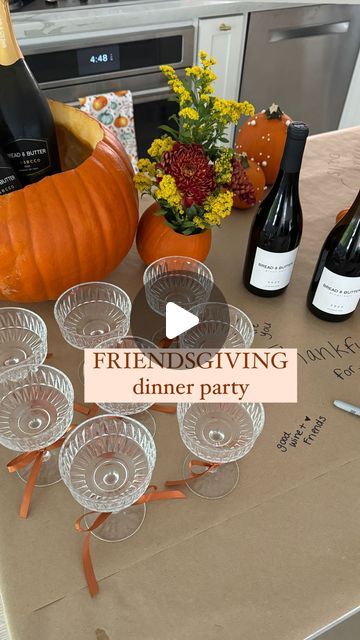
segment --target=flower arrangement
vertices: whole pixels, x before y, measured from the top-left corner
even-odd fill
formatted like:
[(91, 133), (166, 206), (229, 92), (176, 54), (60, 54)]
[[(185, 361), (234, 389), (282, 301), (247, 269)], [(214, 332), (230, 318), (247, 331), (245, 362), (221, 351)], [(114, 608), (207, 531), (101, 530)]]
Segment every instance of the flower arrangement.
[(165, 133), (162, 137), (155, 139), (148, 150), (150, 159), (139, 159), (138, 172), (134, 178), (137, 189), (143, 194), (150, 194), (160, 206), (156, 215), (163, 215), (166, 223), (175, 231), (184, 235), (194, 235), (213, 226), (219, 226), (222, 220), (231, 213), (234, 193), (250, 205), (255, 204), (255, 193), (242, 165), (240, 158), (229, 145), (226, 130), (230, 124), (236, 124), (242, 115), (254, 115), (254, 106), (247, 101), (241, 102), (214, 97), (213, 83), (217, 77), (212, 68), (217, 62), (201, 50), (200, 64), (186, 69), (186, 79), (181, 81), (172, 66), (164, 65), (160, 67), (172, 91), (171, 99), (179, 103), (179, 114), (170, 116), (175, 126), (165, 125), (161, 127)]

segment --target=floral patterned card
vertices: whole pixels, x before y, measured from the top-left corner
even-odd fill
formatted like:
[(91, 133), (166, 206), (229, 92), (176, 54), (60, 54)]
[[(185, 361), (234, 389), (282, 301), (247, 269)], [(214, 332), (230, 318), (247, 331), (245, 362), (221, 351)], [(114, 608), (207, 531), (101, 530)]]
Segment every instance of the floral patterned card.
[(107, 93), (102, 95), (96, 95), (79, 98), (80, 108), (94, 117), (109, 128), (116, 136), (123, 145), (129, 157), (135, 172), (137, 171), (137, 149), (135, 131), (133, 105), (132, 96), (130, 91), (121, 90)]

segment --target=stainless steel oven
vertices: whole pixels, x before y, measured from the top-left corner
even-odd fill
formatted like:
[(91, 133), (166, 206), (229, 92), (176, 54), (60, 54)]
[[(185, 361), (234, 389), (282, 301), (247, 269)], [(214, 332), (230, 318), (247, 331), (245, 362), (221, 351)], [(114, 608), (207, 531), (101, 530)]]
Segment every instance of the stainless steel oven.
[(77, 106), (79, 97), (100, 94), (115, 90), (129, 89), (133, 96), (136, 133), (139, 157), (144, 155), (152, 140), (159, 133), (158, 126), (167, 122), (168, 117), (176, 111), (176, 103), (167, 101), (169, 90), (165, 78), (159, 70), (159, 64), (171, 64), (182, 78), (185, 74), (185, 66), (192, 66), (194, 51), (194, 28), (190, 25), (177, 28), (111, 36), (101, 35), (88, 41), (83, 39), (80, 46), (70, 48), (66, 43), (56, 43), (56, 50), (45, 49), (25, 56), (28, 63), (41, 87), (48, 97)]

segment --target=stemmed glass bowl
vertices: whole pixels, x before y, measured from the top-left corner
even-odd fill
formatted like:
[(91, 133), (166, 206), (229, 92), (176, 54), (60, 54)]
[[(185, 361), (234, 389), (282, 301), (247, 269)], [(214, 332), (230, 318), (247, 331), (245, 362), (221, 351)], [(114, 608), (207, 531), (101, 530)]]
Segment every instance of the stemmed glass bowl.
[[(153, 402), (146, 402), (130, 403), (113, 401), (111, 402), (98, 402), (97, 405), (107, 413), (121, 415), (131, 415), (148, 429), (153, 437), (156, 432), (156, 423), (151, 413), (147, 410), (152, 406)], [(128, 335), (124, 338), (111, 338), (99, 344), (97, 348), (102, 349), (156, 349), (156, 345), (152, 342), (142, 337)]]
[(26, 309), (14, 307), (4, 307), (0, 309), (0, 379), (16, 379), (19, 374), (19, 367), (26, 364), (31, 365), (37, 365), (43, 363), (47, 354), (47, 331), (46, 324), (38, 314)]
[(250, 348), (254, 339), (254, 330), (252, 322), (246, 314), (235, 306), (219, 302), (208, 302), (203, 304), (199, 304), (192, 307), (189, 311), (199, 318), (199, 323), (195, 326), (179, 336), (180, 348), (189, 349), (193, 349), (212, 348), (216, 349), (223, 348)]
[[(44, 365), (37, 366), (23, 365), (19, 370), (19, 380), (0, 380), (0, 444), (12, 450), (20, 452), (28, 452), (41, 450), (51, 445), (64, 435), (71, 423), (73, 416), (73, 408), (74, 394), (72, 384), (66, 375), (56, 368)], [(43, 463), (35, 486), (44, 486), (58, 482), (60, 478), (57, 459), (57, 450), (44, 452)], [(18, 474), (25, 482), (28, 478), (31, 464), (20, 470)]]
[(209, 268), (199, 261), (188, 257), (176, 256), (166, 256), (155, 261), (146, 268), (143, 278), (145, 293), (148, 304), (153, 311), (161, 316), (165, 316), (167, 303), (172, 302), (180, 306), (186, 310), (198, 303), (208, 301), (213, 287), (213, 276)]
[(94, 348), (102, 341), (111, 337), (122, 337), (126, 335), (130, 324), (131, 302), (127, 293), (117, 286), (109, 283), (101, 282), (89, 282), (77, 285), (64, 292), (57, 300), (54, 307), (54, 315), (64, 339), (74, 347), (79, 349)]
[(142, 524), (146, 511), (145, 504), (131, 506), (144, 494), (150, 482), (156, 459), (155, 443), (150, 433), (141, 423), (127, 416), (101, 415), (84, 422), (70, 432), (61, 448), (59, 458), (59, 466), (62, 479), (77, 502), (91, 512), (85, 516), (86, 525), (90, 526), (100, 512), (112, 513), (103, 524), (92, 533), (101, 540), (114, 542), (122, 540), (134, 534)]
[[(228, 494), (236, 487), (239, 477), (239, 469), (236, 461), (245, 456), (253, 447), (264, 426), (265, 415), (263, 406), (259, 403), (180, 403), (177, 407), (177, 416), (182, 440), (187, 449), (191, 452), (185, 460), (183, 467), (183, 475), (187, 485), (193, 492), (202, 497), (211, 498), (221, 498)], [(199, 460), (208, 463), (211, 470), (205, 474), (190, 480), (192, 466), (196, 468), (196, 463), (192, 461), (194, 457)], [(199, 472), (203, 471), (204, 467), (199, 466)], [(219, 465), (212, 468), (211, 465)]]

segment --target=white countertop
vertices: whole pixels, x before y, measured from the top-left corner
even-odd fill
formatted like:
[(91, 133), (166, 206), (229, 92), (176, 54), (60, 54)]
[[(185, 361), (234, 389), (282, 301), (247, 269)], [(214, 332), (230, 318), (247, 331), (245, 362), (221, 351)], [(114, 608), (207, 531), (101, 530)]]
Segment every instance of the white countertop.
[(106, 31), (108, 35), (122, 33), (144, 30), (156, 26), (192, 24), (194, 20), (201, 18), (241, 14), (249, 12), (297, 6), (301, 3), (295, 3), (269, 0), (261, 2), (254, 0), (248, 0), (244, 2), (237, 0), (158, 0), (128, 1), (124, 0), (117, 3), (70, 8), (49, 9), (42, 11), (29, 11), (13, 14), (13, 22), (19, 43), (25, 54), (28, 48), (36, 46), (37, 50), (44, 48), (48, 49), (50, 43), (56, 50), (58, 42), (79, 44), (82, 38), (87, 37), (92, 33), (97, 34), (101, 31)]

